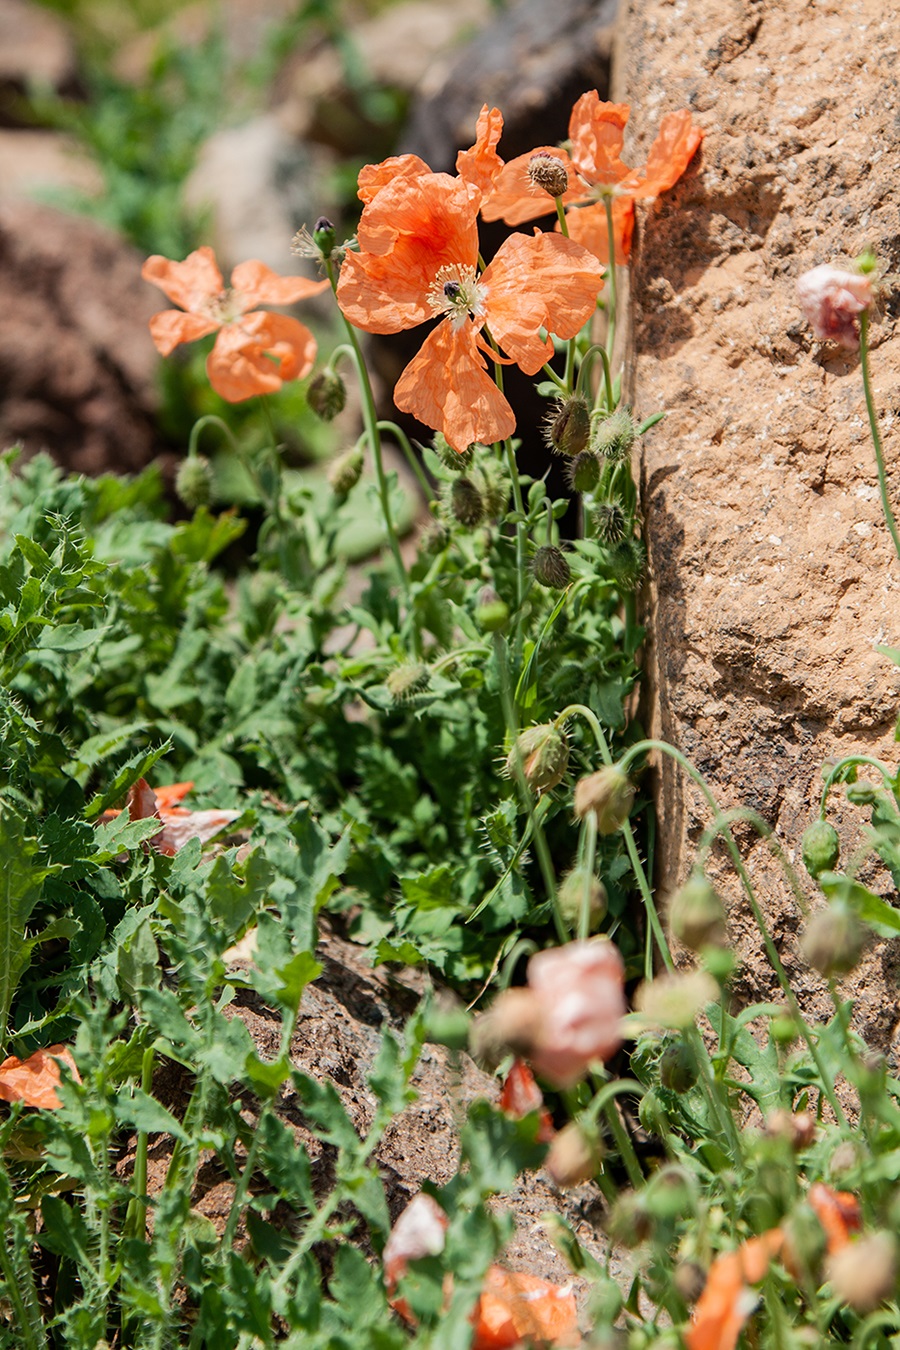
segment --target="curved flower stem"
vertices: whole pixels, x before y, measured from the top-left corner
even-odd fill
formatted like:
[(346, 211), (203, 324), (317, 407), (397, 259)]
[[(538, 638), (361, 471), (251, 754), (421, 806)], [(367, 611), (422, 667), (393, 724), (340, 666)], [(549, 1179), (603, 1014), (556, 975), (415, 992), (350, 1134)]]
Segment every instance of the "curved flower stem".
[[(663, 963), (667, 970), (674, 970), (674, 963), (639, 854), (630, 821), (625, 820), (622, 829), (630, 861), (647, 912), (649, 925), (655, 939)], [(614, 760), (597, 717), (586, 705), (574, 704), (564, 709), (554, 721), (557, 726), (571, 716), (579, 715), (587, 721), (593, 732), (597, 746), (606, 765), (611, 766)], [(653, 970), (647, 970), (648, 979)]]
[(590, 936), (591, 924), (591, 895), (594, 877), (597, 835), (597, 820), (594, 812), (588, 812), (583, 821), (579, 852), (580, 856), (580, 865), (584, 872), (578, 923), (578, 939), (584, 941)]
[(644, 1088), (634, 1080), (622, 1079), (598, 1085), (600, 1075), (592, 1075), (596, 1093), (585, 1114), (594, 1122), (600, 1112), (604, 1113), (632, 1186), (638, 1191), (643, 1185), (645, 1178), (631, 1138), (615, 1106), (615, 1097), (626, 1092), (635, 1092), (643, 1096)]
[(394, 422), (386, 420), (382, 420), (377, 423), (378, 430), (390, 432), (397, 440), (411, 469), (415, 475), (425, 497), (426, 501), (433, 501), (437, 499), (435, 494), (423, 470), (418, 457), (413, 450), (408, 438), (401, 428)]
[[(398, 538), (391, 511), (389, 490), (384, 470), (379, 425), (370, 379), (356, 330), (338, 306), (349, 340), (350, 350), (357, 374), (362, 398), (362, 414), (372, 455), (377, 487), (386, 533), (401, 585), (405, 594), (407, 605), (411, 607), (410, 583), (400, 550)], [(326, 263), (326, 270), (332, 289), (336, 292), (336, 280), (333, 263), (328, 259)]]
[(199, 418), (194, 424), (191, 430), (188, 447), (188, 456), (192, 457), (198, 454), (198, 444), (201, 431), (208, 425), (214, 425), (224, 433), (232, 448), (237, 455), (242, 458), (241, 449), (228, 424), (220, 417), (214, 414), (208, 414)]
[(722, 812), (704, 832), (698, 846), (698, 854), (703, 855), (707, 854), (715, 841), (721, 835), (723, 824), (730, 827), (735, 821), (749, 824), (767, 846), (780, 865), (790, 887), (799, 911), (805, 917), (808, 912), (809, 907), (798, 875), (771, 829), (758, 814), (747, 808), (740, 808), (730, 811)]
[(608, 284), (608, 299), (607, 308), (608, 320), (606, 350), (611, 364), (614, 353), (616, 332), (617, 302), (615, 241), (612, 200), (611, 195), (606, 194), (604, 198), (608, 236), (609, 264), (606, 277)]
[(869, 318), (868, 311), (864, 310), (860, 316), (860, 353), (861, 367), (869, 425), (876, 459), (880, 493), (885, 520), (892, 538), (898, 561), (900, 561), (900, 536), (888, 496), (885, 464), (870, 378), (868, 352), (868, 338)]
[(720, 826), (722, 834), (757, 926), (762, 936), (769, 960), (776, 974), (795, 1021), (806, 1044), (820, 1077), (822, 1089), (839, 1123), (846, 1127), (847, 1119), (833, 1087), (815, 1041), (803, 1017), (786, 971), (770, 934), (732, 832), (704, 778), (681, 752), (664, 742), (648, 739), (631, 746), (619, 762), (619, 768), (625, 773), (632, 761), (652, 750), (658, 750), (672, 758), (700, 789)]
[[(561, 943), (566, 944), (571, 938), (559, 908), (555, 875), (549, 849), (543, 829), (534, 808), (533, 794), (525, 778), (520, 755), (514, 757), (514, 770), (518, 788), (530, 822), (539, 864), (548, 898), (551, 904), (557, 934)], [(513, 697), (508, 664), (506, 639), (499, 633), (494, 633), (494, 645), (500, 680), (501, 701), (507, 730), (511, 746), (515, 746), (519, 730)]]
[(897, 780), (884, 763), (874, 757), (863, 755), (852, 755), (842, 759), (830, 769), (823, 786), (820, 808), (820, 815), (824, 819), (828, 796), (836, 782), (848, 767), (863, 764), (873, 767), (879, 771), (892, 794), (896, 792), (896, 784)]

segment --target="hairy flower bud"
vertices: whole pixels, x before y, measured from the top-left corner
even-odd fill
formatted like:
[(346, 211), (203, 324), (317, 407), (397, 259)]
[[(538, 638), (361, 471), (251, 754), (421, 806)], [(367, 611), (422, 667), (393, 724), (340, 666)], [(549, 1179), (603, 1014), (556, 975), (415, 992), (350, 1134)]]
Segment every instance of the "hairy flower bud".
[(621, 506), (615, 502), (603, 502), (596, 507), (594, 513), (594, 521), (598, 537), (602, 543), (612, 547), (621, 543), (626, 537), (628, 531), (626, 516)]
[(631, 592), (635, 590), (640, 582), (643, 574), (646, 558), (644, 547), (640, 539), (628, 535), (611, 550), (610, 561), (615, 580), (624, 591)]
[(669, 906), (669, 920), (670, 928), (675, 937), (689, 949), (696, 952), (709, 945), (721, 946), (725, 939), (725, 912), (721, 899), (701, 870), (695, 870), (684, 885), (673, 896)]
[(450, 533), (445, 521), (438, 519), (434, 519), (422, 530), (419, 540), (419, 546), (422, 552), (430, 556), (435, 556), (444, 550), (450, 542)]
[(307, 401), (310, 407), (323, 421), (330, 422), (345, 408), (347, 396), (346, 387), (340, 375), (330, 367), (325, 367), (314, 376), (307, 387)]
[(596, 1131), (587, 1132), (580, 1123), (572, 1121), (556, 1134), (551, 1144), (544, 1166), (558, 1187), (563, 1188), (576, 1185), (595, 1176), (603, 1157), (602, 1143)]
[(490, 520), (495, 520), (505, 513), (509, 498), (509, 481), (499, 466), (494, 460), (485, 459), (477, 468), (473, 477), (482, 499), (484, 517)]
[(620, 408), (594, 426), (592, 437), (592, 450), (607, 459), (618, 461), (626, 459), (630, 453), (638, 430), (629, 408)]
[(475, 456), (475, 445), (470, 445), (463, 451), (458, 451), (452, 447), (441, 432), (435, 432), (432, 442), (432, 446), (443, 466), (453, 472), (460, 473), (468, 469), (471, 465)]
[(571, 582), (571, 570), (568, 562), (560, 549), (552, 545), (543, 545), (537, 549), (532, 562), (532, 570), (535, 580), (547, 589), (562, 590)]
[(553, 198), (563, 197), (568, 187), (568, 172), (564, 163), (556, 156), (542, 151), (533, 155), (528, 162), (527, 171), (528, 177), (534, 186), (544, 190)]
[(617, 766), (607, 766), (581, 779), (576, 784), (574, 795), (574, 812), (579, 820), (584, 819), (591, 811), (596, 816), (598, 832), (602, 835), (610, 835), (619, 830), (629, 816), (634, 796), (634, 788), (627, 776)]
[(328, 482), (337, 496), (346, 496), (359, 481), (363, 471), (364, 461), (362, 452), (358, 448), (353, 448), (336, 458), (329, 467), (328, 474)]
[(821, 872), (832, 870), (838, 858), (840, 850), (840, 841), (836, 830), (830, 823), (820, 819), (809, 826), (802, 836), (801, 845), (803, 862), (810, 875), (815, 879)]
[(589, 931), (594, 931), (605, 916), (608, 906), (607, 892), (602, 882), (593, 874), (588, 875), (584, 868), (577, 868), (568, 872), (562, 880), (558, 889), (557, 900), (560, 912), (570, 927), (577, 928), (580, 922), (582, 912), (587, 892)]
[(451, 492), (450, 503), (452, 513), (459, 523), (469, 528), (477, 526), (484, 517), (484, 504), (480, 493), (470, 478), (462, 476), (453, 481)]
[(385, 681), (386, 688), (395, 702), (402, 703), (410, 699), (427, 687), (430, 677), (429, 669), (424, 663), (416, 661), (408, 661), (390, 671)]
[(594, 491), (599, 483), (601, 474), (601, 468), (598, 456), (589, 450), (584, 450), (571, 459), (567, 466), (566, 478), (572, 490), (581, 494), (590, 493)]
[(476, 623), (483, 631), (490, 632), (498, 631), (505, 626), (509, 618), (509, 607), (500, 597), (493, 586), (487, 585), (481, 588), (475, 614)]
[(189, 455), (181, 464), (177, 472), (175, 484), (176, 493), (184, 505), (193, 510), (209, 504), (212, 496), (212, 472), (210, 462), (205, 456)]
[(579, 395), (572, 395), (564, 400), (558, 400), (552, 404), (544, 420), (544, 439), (549, 448), (556, 453), (571, 456), (579, 455), (587, 446), (591, 430), (590, 410), (587, 401)]
[(682, 1039), (669, 1041), (662, 1052), (659, 1062), (659, 1075), (661, 1085), (668, 1090), (681, 1094), (687, 1091), (696, 1083), (699, 1070), (693, 1049)]
[(716, 982), (707, 972), (696, 970), (673, 972), (642, 983), (634, 995), (634, 1006), (648, 1025), (677, 1030), (685, 1030), (693, 1025), (696, 1016), (704, 1007), (718, 999), (720, 991)]
[(568, 765), (569, 751), (565, 735), (553, 724), (539, 724), (525, 729), (518, 736), (507, 757), (505, 771), (510, 778), (516, 775), (518, 763), (529, 787), (538, 794), (556, 787), (564, 776)]
[(836, 900), (810, 917), (800, 941), (801, 952), (811, 967), (826, 977), (846, 974), (853, 970), (860, 958), (867, 938), (867, 930), (846, 901)]

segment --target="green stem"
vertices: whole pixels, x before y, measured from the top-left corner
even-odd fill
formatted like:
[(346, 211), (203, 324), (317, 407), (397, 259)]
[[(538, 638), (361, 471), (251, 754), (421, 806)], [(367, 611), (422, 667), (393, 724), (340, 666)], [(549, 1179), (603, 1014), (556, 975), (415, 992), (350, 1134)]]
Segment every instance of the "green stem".
[(593, 886), (597, 836), (597, 820), (594, 812), (587, 812), (582, 825), (582, 833), (581, 866), (583, 870), (583, 883), (578, 923), (578, 939), (584, 941), (590, 936), (591, 926), (591, 895)]
[[(221, 1241), (225, 1251), (231, 1247), (251, 1181), (261, 1140), (260, 1119), (254, 1131), (242, 1173), (235, 1189)], [(264, 1112), (270, 1108), (264, 1107)]]
[(20, 1332), (22, 1350), (46, 1350), (47, 1342), (40, 1312), (32, 1265), (28, 1254), (25, 1224), (15, 1210), (11, 1185), (4, 1165), (0, 1161), (0, 1211), (4, 1216), (3, 1230), (0, 1234), (0, 1266), (5, 1292)]
[(388, 431), (395, 437), (403, 452), (411, 469), (416, 477), (427, 501), (438, 500), (436, 495), (427, 479), (418, 457), (413, 450), (408, 438), (400, 427), (392, 421), (382, 420), (377, 423), (379, 431)]
[[(123, 1236), (144, 1239), (146, 1235), (145, 1217), (146, 1206), (148, 1148), (148, 1135), (146, 1131), (139, 1131), (137, 1136), (133, 1180), (133, 1196), (128, 1206), (124, 1224)], [(148, 1095), (152, 1090), (152, 1081), (155, 1053), (152, 1046), (145, 1049), (142, 1059), (141, 1088)]]
[(631, 1184), (637, 1191), (643, 1186), (645, 1178), (634, 1148), (633, 1142), (615, 1106), (615, 1097), (629, 1091), (642, 1095), (644, 1090), (639, 1083), (629, 1079), (623, 1079), (610, 1083), (603, 1083), (594, 1074), (595, 1096), (584, 1115), (593, 1122), (602, 1111), (606, 1117), (620, 1157), (626, 1169)]
[(864, 310), (860, 316), (860, 351), (861, 367), (869, 425), (876, 459), (880, 493), (885, 520), (892, 538), (898, 561), (900, 561), (900, 536), (888, 496), (885, 462), (871, 384), (869, 368), (868, 336), (869, 320), (868, 311)]
[(880, 773), (892, 794), (896, 792), (896, 779), (882, 762), (874, 757), (862, 755), (852, 755), (841, 760), (830, 769), (823, 786), (820, 809), (820, 815), (824, 819), (828, 796), (836, 781), (841, 778), (848, 767), (863, 764), (876, 768)]
[(188, 447), (188, 456), (192, 457), (198, 455), (198, 446), (200, 433), (208, 425), (215, 425), (223, 432), (235, 452), (240, 457), (240, 448), (230, 428), (223, 419), (214, 414), (208, 414), (198, 419), (194, 424), (191, 430)]

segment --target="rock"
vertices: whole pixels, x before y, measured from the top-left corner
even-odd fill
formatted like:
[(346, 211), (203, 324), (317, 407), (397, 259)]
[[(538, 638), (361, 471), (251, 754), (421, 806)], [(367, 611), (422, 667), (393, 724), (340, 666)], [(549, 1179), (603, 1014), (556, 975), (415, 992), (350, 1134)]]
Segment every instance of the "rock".
[(66, 468), (91, 474), (114, 469), (131, 473), (145, 467), (154, 456), (157, 358), (146, 323), (159, 304), (140, 276), (142, 257), (110, 231), (90, 221), (29, 202), (0, 202), (0, 307), (5, 318), (0, 333), (0, 446), (21, 440), (29, 452), (46, 449)]
[[(799, 865), (799, 837), (816, 814), (823, 762), (857, 751), (897, 764), (893, 732), (900, 702), (900, 673), (874, 645), (900, 645), (900, 569), (882, 518), (858, 359), (817, 342), (801, 318), (795, 294), (796, 277), (819, 262), (845, 263), (873, 244), (887, 273), (900, 266), (900, 191), (893, 161), (898, 0), (826, 0), (813, 8), (798, 0), (767, 7), (755, 0), (696, 0), (689, 17), (665, 0), (629, 0), (622, 24), (616, 96), (635, 105), (624, 159), (639, 164), (664, 111), (688, 106), (707, 135), (693, 165), (674, 189), (641, 213), (631, 278), (629, 384), (640, 417), (665, 408), (669, 415), (644, 441), (640, 474), (652, 577), (647, 710), (653, 732), (682, 749), (708, 778), (723, 807), (754, 809)], [(745, 859), (802, 1004), (812, 1019), (831, 1016), (830, 1000), (795, 952), (798, 910), (782, 870), (751, 830), (741, 830)], [(710, 811), (668, 758), (658, 759), (658, 873), (673, 888), (686, 873)], [(881, 943), (846, 986), (857, 997), (860, 1031), (885, 1047), (896, 1022), (897, 955)], [(738, 885), (731, 882), (730, 932), (744, 962), (737, 993), (751, 1000), (776, 993), (771, 970)], [(875, 398), (886, 429), (900, 406), (900, 349), (896, 342), (896, 303), (888, 298), (882, 321), (873, 328)], [(849, 850), (862, 840), (867, 812), (845, 804), (838, 790), (828, 813)], [(900, 504), (897, 446), (888, 436), (889, 473), (895, 512)], [(862, 877), (890, 893), (889, 879), (871, 867)]]
[(68, 134), (49, 130), (0, 129), (0, 202), (19, 198), (46, 197), (69, 193), (90, 197), (100, 196), (104, 181), (97, 166)]
[(74, 93), (78, 84), (76, 52), (71, 32), (63, 20), (40, 5), (22, 0), (0, 0), (0, 125), (16, 125), (22, 123), (22, 112), (17, 102), (32, 89), (65, 93)]

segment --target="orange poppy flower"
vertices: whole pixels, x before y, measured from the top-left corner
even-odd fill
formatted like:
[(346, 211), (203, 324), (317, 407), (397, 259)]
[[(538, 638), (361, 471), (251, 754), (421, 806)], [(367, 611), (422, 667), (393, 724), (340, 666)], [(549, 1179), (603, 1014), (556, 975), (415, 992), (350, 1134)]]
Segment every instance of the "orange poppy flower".
[(858, 1199), (850, 1192), (836, 1191), (825, 1183), (817, 1182), (810, 1187), (807, 1198), (824, 1230), (829, 1254), (833, 1254), (849, 1244), (852, 1235), (861, 1229), (861, 1212)]
[(695, 1308), (692, 1323), (685, 1335), (686, 1350), (734, 1350), (743, 1326), (756, 1307), (758, 1297), (749, 1286), (763, 1280), (771, 1260), (781, 1248), (785, 1236), (780, 1228), (774, 1228), (763, 1234), (745, 1241), (737, 1251), (725, 1253), (716, 1258), (710, 1267), (705, 1286)]
[(471, 1350), (500, 1350), (522, 1344), (559, 1345), (576, 1345), (581, 1339), (577, 1324), (577, 1306), (571, 1287), (556, 1285), (540, 1277), (518, 1272), (511, 1272), (493, 1264), (487, 1271), (482, 1291), (471, 1318), (474, 1328)]
[(82, 1082), (68, 1046), (57, 1044), (46, 1049), (37, 1051), (24, 1061), (15, 1056), (7, 1057), (0, 1065), (0, 1099), (9, 1102), (22, 1101), (25, 1105), (42, 1109), (58, 1109), (61, 1105), (57, 1092), (61, 1080), (60, 1061), (66, 1064), (76, 1082)]
[(567, 340), (575, 336), (593, 312), (602, 281), (602, 268), (583, 247), (556, 234), (511, 235), (482, 274), (478, 273), (477, 214), (485, 183), (491, 181), (491, 137), (499, 132), (487, 114), (483, 142), (463, 164), (468, 178), (426, 172), (410, 157), (399, 157), (385, 180), (385, 166), (376, 166), (360, 193), (366, 201), (358, 230), (360, 252), (346, 255), (337, 289), (338, 304), (349, 321), (366, 332), (396, 333), (435, 318), (441, 320), (401, 375), (393, 393), (397, 407), (444, 434), (449, 444), (462, 453), (472, 442), (492, 443), (509, 437), (516, 427), (513, 409), (487, 373), (485, 358), (500, 359), (481, 333), (486, 324), (509, 360), (533, 376), (553, 354), (553, 343), (541, 330)]
[(557, 147), (543, 147), (506, 163), (496, 177), (493, 191), (481, 209), (485, 220), (501, 219), (513, 226), (549, 213), (554, 204), (543, 190), (532, 183), (527, 170), (534, 153), (557, 156), (567, 170), (571, 185), (562, 198), (570, 235), (606, 264), (610, 258), (604, 197), (612, 197), (613, 209), (615, 260), (622, 263), (629, 258), (634, 220), (634, 201), (656, 196), (672, 187), (685, 170), (702, 140), (702, 131), (692, 125), (689, 111), (683, 110), (665, 115), (644, 167), (630, 170), (620, 157), (629, 110), (628, 105), (601, 102), (596, 91), (588, 91), (574, 105), (569, 124), (570, 151)]
[(317, 283), (302, 277), (281, 277), (259, 261), (242, 262), (233, 270), (230, 287), (226, 289), (212, 249), (204, 245), (179, 263), (154, 254), (141, 268), (144, 279), (159, 287), (181, 309), (161, 311), (150, 319), (150, 330), (155, 346), (166, 357), (177, 346), (218, 331), (218, 336), (206, 364), (211, 386), (228, 402), (238, 402), (259, 394), (276, 392), (286, 380), (301, 378), (311, 370), (316, 356), (316, 342), (309, 330), (295, 318), (254, 309), (261, 304), (287, 305), (317, 294), (329, 286), (327, 279)]

